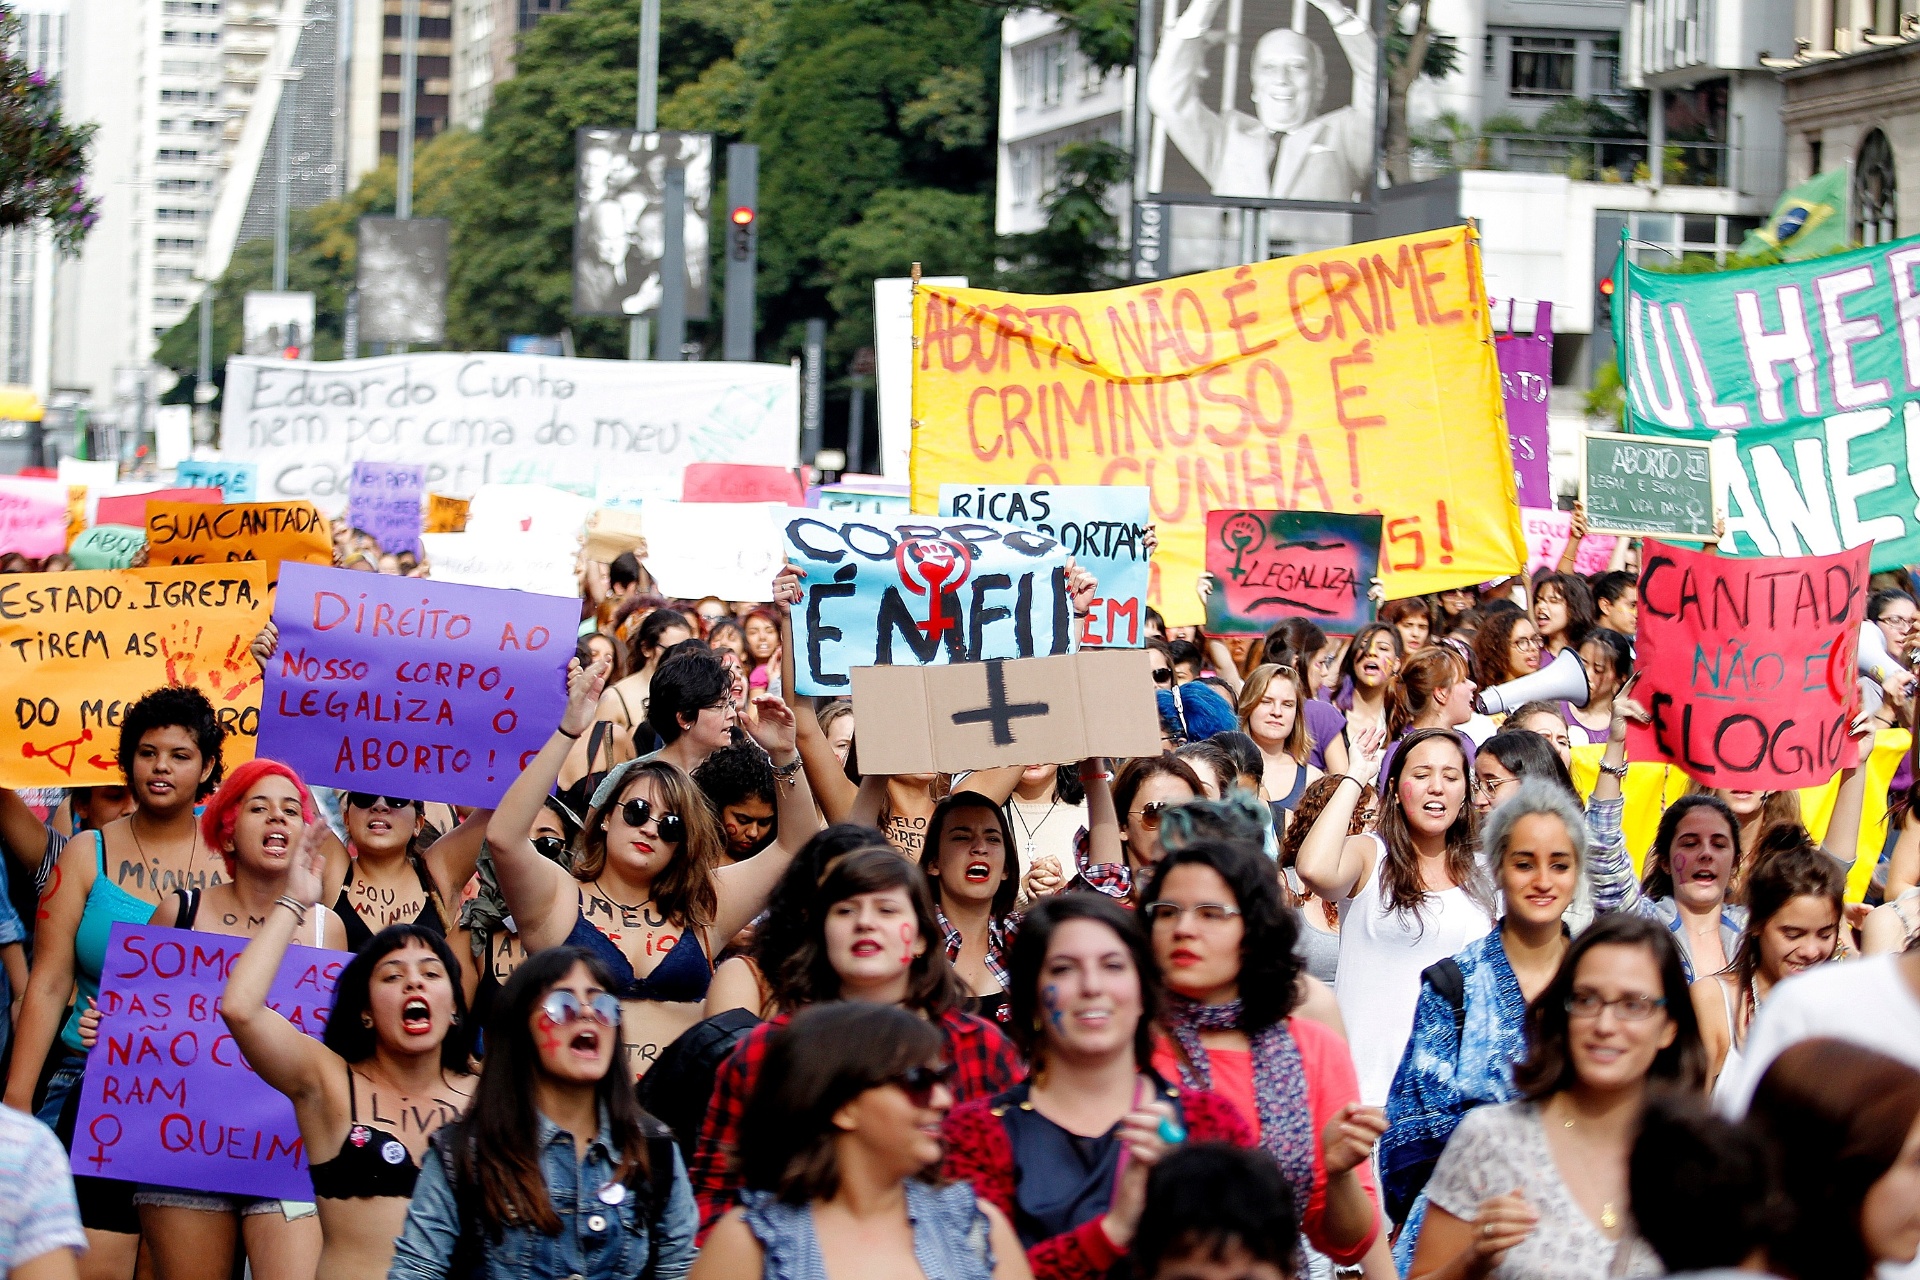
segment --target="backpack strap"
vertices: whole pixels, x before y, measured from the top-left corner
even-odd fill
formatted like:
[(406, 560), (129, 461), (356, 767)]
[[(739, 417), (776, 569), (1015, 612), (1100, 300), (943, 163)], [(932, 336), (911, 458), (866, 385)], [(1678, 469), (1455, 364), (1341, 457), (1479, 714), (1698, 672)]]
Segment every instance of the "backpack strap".
[(642, 1127), (647, 1139), (648, 1167), (643, 1183), (638, 1169), (629, 1174), (628, 1185), (634, 1194), (646, 1193), (645, 1206), (648, 1217), (647, 1258), (638, 1280), (653, 1280), (657, 1269), (661, 1228), (672, 1194), (677, 1144), (672, 1130), (650, 1115), (642, 1114)]
[(1457, 1044), (1463, 1036), (1466, 1018), (1464, 982), (1464, 976), (1457, 962), (1451, 958), (1445, 958), (1428, 967), (1421, 975), (1422, 979), (1433, 987), (1447, 1002), (1452, 1010)]

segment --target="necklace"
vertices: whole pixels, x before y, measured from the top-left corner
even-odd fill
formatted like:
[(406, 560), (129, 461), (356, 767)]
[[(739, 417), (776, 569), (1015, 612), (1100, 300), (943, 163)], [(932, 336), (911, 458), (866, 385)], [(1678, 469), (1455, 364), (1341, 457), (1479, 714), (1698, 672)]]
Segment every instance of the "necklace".
[(1016, 796), (1009, 805), (1021, 827), (1024, 838), (1024, 854), (1027, 865), (1031, 867), (1035, 854), (1037, 832), (1044, 827), (1060, 802), (1056, 788), (1053, 799), (1037, 823), (1029, 825), (1022, 812), (1021, 803)]
[(615, 898), (605, 890), (601, 880), (597, 878), (592, 884), (606, 900), (626, 910), (634, 911), (641, 910), (655, 901), (650, 894), (638, 904), (629, 904)]
[[(157, 859), (152, 859), (145, 853), (144, 846), (139, 836), (135, 819), (138, 815), (129, 815), (128, 828), (134, 839), (143, 864), (150, 863), (155, 864), (155, 877), (157, 880)], [(193, 828), (191, 846), (186, 871), (191, 872), (193, 865), (197, 860), (200, 840), (199, 828), (197, 822)]]
[[(1620, 1215), (1614, 1201), (1608, 1200), (1602, 1202), (1599, 1218), (1599, 1223), (1603, 1231), (1611, 1232), (1617, 1229), (1620, 1224)], [(1576, 1122), (1575, 1117), (1570, 1115), (1562, 1121), (1563, 1129), (1574, 1129)]]

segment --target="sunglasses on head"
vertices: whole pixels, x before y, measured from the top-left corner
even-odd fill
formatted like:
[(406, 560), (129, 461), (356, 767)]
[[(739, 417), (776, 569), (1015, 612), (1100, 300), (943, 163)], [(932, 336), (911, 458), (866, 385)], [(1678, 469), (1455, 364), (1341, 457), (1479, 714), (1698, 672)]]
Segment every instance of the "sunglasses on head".
[(372, 793), (348, 792), (346, 797), (349, 805), (363, 809), (371, 809), (378, 803), (384, 802), (389, 809), (400, 809), (413, 807), (417, 802), (411, 799), (377, 795)]
[(589, 1018), (608, 1028), (619, 1027), (621, 1019), (621, 1008), (618, 999), (610, 993), (600, 992), (593, 995), (584, 1005), (574, 993), (564, 990), (554, 990), (546, 996), (540, 1007), (547, 1020), (557, 1026), (566, 1026)]
[[(651, 804), (648, 800), (636, 798), (624, 802), (620, 807), (621, 816), (627, 826), (638, 829), (656, 816)], [(686, 829), (684, 819), (679, 815), (668, 811), (657, 815), (656, 830), (662, 840), (677, 844), (684, 840)]]
[(893, 1077), (887, 1082), (901, 1089), (911, 1103), (917, 1107), (928, 1107), (933, 1091), (937, 1086), (950, 1084), (955, 1077), (956, 1069), (954, 1064), (947, 1063), (937, 1067), (922, 1065), (911, 1068)]

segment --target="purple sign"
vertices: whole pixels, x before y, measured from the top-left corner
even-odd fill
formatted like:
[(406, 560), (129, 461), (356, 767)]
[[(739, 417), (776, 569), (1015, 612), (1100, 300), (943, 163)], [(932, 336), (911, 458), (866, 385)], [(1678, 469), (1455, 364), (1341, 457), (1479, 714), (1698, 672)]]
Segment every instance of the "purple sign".
[[(248, 940), (242, 937), (116, 922), (112, 927), (101, 980), (99, 1038), (87, 1060), (70, 1159), (73, 1173), (207, 1191), (311, 1201), (313, 1197), (306, 1155), (289, 1099), (260, 1079), (245, 1061), (217, 1010), (228, 976)], [(345, 952), (290, 946), (270, 991), (269, 1004), (300, 1029), (318, 1037), (324, 1029), (336, 980), (351, 956)]]
[(424, 465), (366, 461), (354, 462), (349, 483), (348, 521), (351, 527), (370, 533), (385, 553), (421, 552), (422, 501), (425, 485)]
[(574, 654), (579, 604), (576, 599), (283, 562), (273, 610), (280, 644), (266, 671), (257, 752), (293, 765), (310, 784), (489, 808), (550, 737), (565, 708), (567, 664)]
[(1532, 333), (1513, 333), (1511, 311), (1508, 332), (1496, 334), (1496, 354), (1502, 377), (1505, 407), (1519, 501), (1521, 507), (1550, 508), (1554, 506), (1549, 470), (1548, 402), (1552, 378), (1552, 351), (1551, 302), (1538, 301)]

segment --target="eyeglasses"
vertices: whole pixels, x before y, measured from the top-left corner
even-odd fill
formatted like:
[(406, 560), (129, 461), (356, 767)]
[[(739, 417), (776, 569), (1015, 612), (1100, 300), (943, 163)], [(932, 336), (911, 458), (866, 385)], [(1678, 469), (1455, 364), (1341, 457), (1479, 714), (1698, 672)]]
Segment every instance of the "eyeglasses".
[(533, 838), (531, 842), (542, 856), (552, 861), (560, 861), (567, 848), (567, 842), (562, 836), (546, 835)]
[(1150, 802), (1142, 807), (1138, 812), (1138, 817), (1143, 828), (1150, 831), (1159, 830), (1165, 811), (1172, 806), (1170, 802)]
[(1511, 644), (1522, 649), (1538, 649), (1542, 647), (1543, 643), (1542, 639), (1536, 635), (1523, 637), (1517, 636), (1512, 638)]
[[(625, 825), (637, 829), (643, 827), (656, 815), (649, 801), (637, 798), (624, 802), (619, 810)], [(684, 819), (679, 815), (668, 811), (657, 814), (656, 831), (661, 839), (670, 843), (679, 844), (684, 840), (686, 829)]]
[(1190, 907), (1170, 901), (1156, 901), (1143, 906), (1142, 911), (1152, 924), (1177, 923), (1189, 913), (1195, 914), (1201, 923), (1209, 925), (1223, 924), (1242, 914), (1238, 907), (1223, 903), (1203, 902)]
[(942, 1085), (948, 1085), (955, 1078), (956, 1068), (951, 1062), (937, 1067), (922, 1065), (904, 1071), (885, 1082), (899, 1088), (913, 1105), (922, 1108), (929, 1106), (934, 1089)]
[(1912, 629), (1920, 620), (1920, 616), (1912, 615), (1899, 616), (1895, 615), (1884, 615), (1874, 621), (1898, 630), (1905, 630)]
[(1153, 669), (1152, 678), (1155, 684), (1169, 685), (1175, 682), (1175, 673), (1171, 667), (1161, 667)]
[(415, 806), (417, 802), (411, 799), (357, 792), (349, 792), (346, 797), (349, 805), (363, 809), (371, 809), (378, 803), (384, 803), (388, 808), (396, 810)]
[(564, 990), (556, 990), (549, 993), (540, 1006), (543, 1015), (556, 1026), (566, 1026), (590, 1018), (608, 1028), (617, 1028), (621, 1022), (621, 1007), (618, 999), (610, 993), (600, 992), (592, 995), (584, 1005), (574, 993)]
[(1472, 782), (1476, 790), (1489, 797), (1495, 797), (1504, 786), (1516, 784), (1520, 779), (1515, 778), (1495, 778), (1489, 777), (1483, 778), (1477, 774), (1472, 776)]
[(1607, 1009), (1612, 1009), (1620, 1019), (1628, 1021), (1640, 1021), (1648, 1019), (1668, 1003), (1664, 998), (1639, 995), (1627, 996), (1612, 1000), (1608, 1000), (1593, 992), (1575, 992), (1567, 998), (1566, 1009), (1570, 1017), (1583, 1020), (1596, 1019)]

